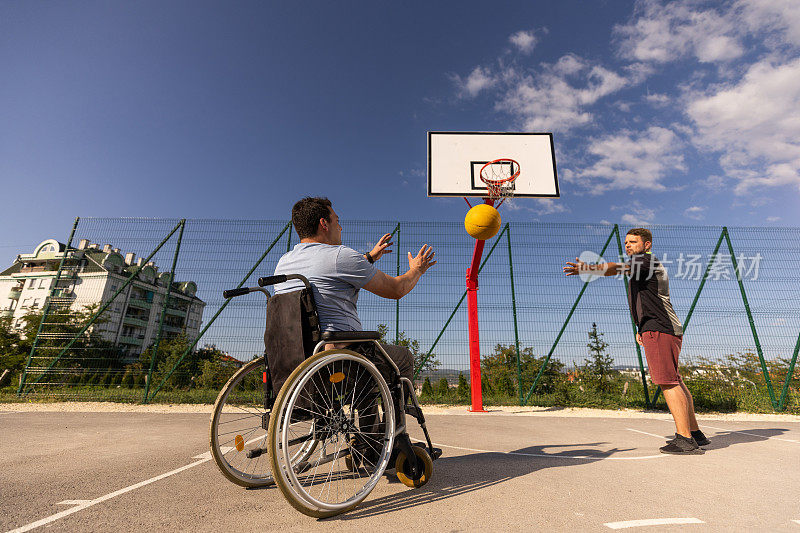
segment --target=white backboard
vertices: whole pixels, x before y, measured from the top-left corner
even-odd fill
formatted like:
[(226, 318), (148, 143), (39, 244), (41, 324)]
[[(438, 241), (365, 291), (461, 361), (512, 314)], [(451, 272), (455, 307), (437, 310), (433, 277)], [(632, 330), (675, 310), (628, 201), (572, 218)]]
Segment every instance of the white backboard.
[(559, 197), (554, 148), (552, 133), (498, 132), (428, 132), (428, 196), (487, 197), (486, 185), (479, 178), (480, 169), (487, 162), (502, 158), (511, 158), (520, 164), (520, 174), (514, 183), (514, 197), (551, 198)]

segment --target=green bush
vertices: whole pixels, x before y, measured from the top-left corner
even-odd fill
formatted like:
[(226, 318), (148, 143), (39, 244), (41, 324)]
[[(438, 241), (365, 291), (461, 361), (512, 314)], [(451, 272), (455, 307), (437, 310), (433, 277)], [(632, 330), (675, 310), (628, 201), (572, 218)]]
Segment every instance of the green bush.
[(470, 397), (470, 392), (467, 380), (463, 374), (459, 372), (458, 384), (456, 392), (459, 401), (464, 402), (469, 401)]
[(429, 377), (426, 377), (423, 383), (421, 391), (421, 397), (427, 399), (433, 399), (434, 395), (434, 390)]
[(450, 389), (449, 384), (446, 378), (441, 378), (438, 382), (436, 388), (436, 392), (437, 398), (441, 401), (448, 400), (450, 396)]

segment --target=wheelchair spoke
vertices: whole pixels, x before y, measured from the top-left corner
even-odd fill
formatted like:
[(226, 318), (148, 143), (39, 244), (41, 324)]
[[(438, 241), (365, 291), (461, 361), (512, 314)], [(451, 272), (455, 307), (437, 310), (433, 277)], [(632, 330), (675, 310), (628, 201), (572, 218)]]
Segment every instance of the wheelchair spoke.
[[(271, 425), (270, 432), (278, 432), (273, 438), (279, 441), (276, 455), (272, 455), (273, 467), (280, 471), (279, 486), (296, 508), (339, 512), (360, 502), (372, 489), (379, 480), (389, 460), (394, 433), (394, 421), (383, 408), (391, 402), (390, 390), (376, 367), (365, 358), (348, 352), (338, 353), (323, 353), (305, 362), (305, 371), (296, 373), (279, 398), (278, 416)], [(300, 447), (296, 437), (311, 434), (315, 436), (317, 445), (301, 463), (293, 459)]]
[[(215, 403), (210, 428), (210, 440), (212, 457), (222, 472), (230, 481), (245, 487), (255, 487), (267, 485), (273, 482), (270, 465), (261, 458), (268, 434), (261, 424), (265, 413), (263, 406), (263, 389), (261, 385), (261, 373), (264, 366), (264, 359), (259, 359), (247, 363), (234, 374), (220, 393)], [(261, 454), (251, 458), (247, 457), (244, 447), (249, 451), (261, 449)]]

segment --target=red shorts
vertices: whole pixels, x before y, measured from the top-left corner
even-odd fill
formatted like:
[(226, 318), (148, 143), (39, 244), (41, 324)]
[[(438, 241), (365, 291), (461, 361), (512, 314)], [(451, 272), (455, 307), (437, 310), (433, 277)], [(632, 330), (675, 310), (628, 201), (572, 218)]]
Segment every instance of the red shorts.
[(682, 380), (678, 370), (678, 360), (683, 338), (658, 331), (645, 331), (641, 336), (652, 382), (657, 385), (678, 385)]

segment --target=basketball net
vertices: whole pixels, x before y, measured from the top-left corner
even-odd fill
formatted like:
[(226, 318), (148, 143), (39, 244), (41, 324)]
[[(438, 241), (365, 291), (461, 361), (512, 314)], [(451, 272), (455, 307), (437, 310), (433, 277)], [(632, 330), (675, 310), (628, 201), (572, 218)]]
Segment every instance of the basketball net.
[(487, 196), (494, 201), (499, 201), (496, 207), (503, 203), (506, 199), (513, 197), (515, 189), (514, 182), (520, 174), (520, 167), (519, 163), (512, 159), (506, 158), (500, 158), (487, 163), (480, 169), (480, 179), (487, 185)]

